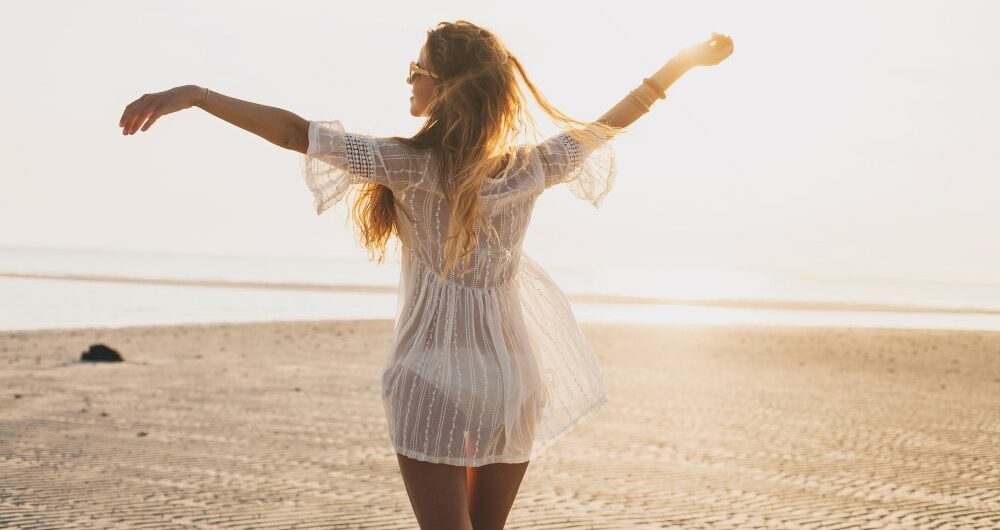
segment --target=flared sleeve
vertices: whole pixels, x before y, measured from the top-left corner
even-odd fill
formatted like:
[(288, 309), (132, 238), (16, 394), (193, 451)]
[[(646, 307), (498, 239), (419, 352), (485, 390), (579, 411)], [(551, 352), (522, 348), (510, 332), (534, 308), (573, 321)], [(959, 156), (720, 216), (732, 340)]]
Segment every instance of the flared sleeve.
[[(565, 183), (574, 195), (593, 204), (594, 208), (599, 208), (612, 187), (616, 174), (615, 153), (609, 136), (592, 127), (560, 132), (539, 144), (536, 150), (541, 161), (545, 190), (560, 183)], [(577, 136), (589, 138), (581, 141)]]
[(410, 184), (422, 174), (424, 158), (409, 154), (406, 148), (390, 138), (374, 137), (370, 135), (346, 131), (340, 121), (314, 121), (309, 121), (307, 153), (300, 155), (300, 166), (307, 185), (314, 197), (314, 207), (318, 215), (343, 199), (352, 186), (373, 182), (384, 185), (396, 191)]

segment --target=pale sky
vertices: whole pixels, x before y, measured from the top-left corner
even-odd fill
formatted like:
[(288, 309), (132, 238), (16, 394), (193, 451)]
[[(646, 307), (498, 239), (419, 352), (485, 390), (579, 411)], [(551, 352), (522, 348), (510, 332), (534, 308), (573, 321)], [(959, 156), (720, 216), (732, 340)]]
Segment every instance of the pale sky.
[[(574, 261), (598, 267), (683, 263), (769, 272), (925, 280), (1000, 282), (1000, 159), (997, 155), (1000, 121), (1000, 3), (987, 1), (715, 2), (474, 2), (171, 1), (167, 2), (6, 2), (0, 29), (4, 74), (0, 89), (7, 126), (0, 130), (0, 245), (17, 245), (295, 256), (365, 255), (355, 242), (344, 204), (318, 217), (299, 169), (298, 156), (195, 108), (162, 117), (150, 130), (123, 137), (117, 122), (125, 106), (142, 94), (194, 83), (233, 97), (287, 109), (307, 119), (342, 121), (347, 129), (382, 136), (414, 134), (421, 122), (408, 114), (407, 62), (416, 58), (428, 28), (442, 20), (467, 19), (495, 31), (524, 63), (530, 77), (556, 107), (581, 119), (594, 120), (681, 49), (718, 32), (732, 36), (736, 52), (719, 66), (691, 70), (623, 137), (615, 139), (619, 176), (600, 210), (572, 196), (564, 186), (547, 190), (538, 200), (524, 250), (540, 260)], [(535, 114), (544, 136), (557, 130), (543, 114)]]

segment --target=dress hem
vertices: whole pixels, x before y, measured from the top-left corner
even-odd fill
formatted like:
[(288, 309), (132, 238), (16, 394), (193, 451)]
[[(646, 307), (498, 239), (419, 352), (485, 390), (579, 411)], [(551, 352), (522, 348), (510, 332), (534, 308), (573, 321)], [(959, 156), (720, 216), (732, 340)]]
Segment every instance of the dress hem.
[(407, 457), (425, 462), (467, 467), (476, 467), (496, 463), (523, 463), (536, 458), (542, 454), (553, 444), (560, 439), (576, 426), (599, 410), (608, 401), (606, 395), (601, 395), (600, 399), (594, 403), (563, 428), (543, 442), (526, 456), (516, 456), (495, 455), (477, 459), (469, 459), (465, 457), (435, 457), (416, 451), (400, 448), (392, 445), (395, 452)]

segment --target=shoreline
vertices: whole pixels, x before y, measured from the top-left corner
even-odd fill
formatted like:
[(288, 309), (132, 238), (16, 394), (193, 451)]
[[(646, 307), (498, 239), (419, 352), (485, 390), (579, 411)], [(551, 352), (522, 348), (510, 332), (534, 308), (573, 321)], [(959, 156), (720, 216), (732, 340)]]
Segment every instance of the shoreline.
[[(822, 311), (959, 314), (966, 315), (1000, 315), (1000, 309), (973, 307), (945, 307), (897, 304), (788, 300), (752, 298), (725, 299), (671, 298), (646, 297), (626, 295), (612, 295), (566, 292), (568, 301), (582, 303), (713, 307), (755, 309)], [(97, 275), (21, 273), (0, 273), (1, 278), (107, 283), (242, 289), (255, 289), (285, 291), (331, 292), (345, 292), (375, 294), (397, 294), (397, 286), (390, 286), (285, 282), (234, 281), (195, 279), (146, 278)]]
[[(700, 330), (705, 332), (726, 330), (747, 332), (769, 330), (797, 331), (802, 333), (851, 332), (876, 332), (910, 334), (915, 333), (942, 334), (962, 333), (977, 334), (993, 334), (1000, 340), (1000, 330), (984, 329), (884, 326), (880, 325), (859, 326), (853, 325), (776, 324), (772, 323), (751, 324), (717, 323), (680, 323), (634, 322), (578, 320), (578, 325), (582, 328), (593, 326), (624, 327), (634, 327), (640, 330), (655, 329)], [(389, 318), (319, 318), (309, 319), (185, 322), (146, 324), (134, 324), (99, 326), (79, 326), (21, 329), (0, 329), (0, 337), (8, 336), (70, 333), (89, 332), (128, 332), (197, 329), (269, 326), (344, 325), (369, 325), (373, 323), (385, 324), (392, 328), (395, 319)]]

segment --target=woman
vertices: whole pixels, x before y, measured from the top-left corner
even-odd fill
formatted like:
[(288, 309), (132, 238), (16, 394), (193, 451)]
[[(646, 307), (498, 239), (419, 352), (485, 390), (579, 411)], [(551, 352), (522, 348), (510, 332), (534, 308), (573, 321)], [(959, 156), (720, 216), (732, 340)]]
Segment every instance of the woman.
[[(692, 67), (718, 64), (733, 52), (732, 40), (721, 34), (683, 50), (595, 122), (577, 121), (553, 108), (529, 80), (520, 62), (491, 31), (460, 19), (431, 28), (406, 81), (413, 86), (409, 113), (427, 120), (413, 137), (377, 137), (345, 130), (340, 121), (310, 121), (282, 109), (250, 103), (189, 84), (142, 97), (127, 106), (119, 122), (125, 135), (147, 130), (162, 115), (195, 106), (282, 147), (299, 152), (303, 174), (319, 214), (343, 199), (350, 189), (359, 191), (350, 210), (366, 249), (384, 259), (386, 243), (394, 234), (402, 245), (401, 274), (393, 343), (382, 372), (381, 391), (390, 438), (415, 515), (421, 528), (502, 529), (529, 461), (606, 402), (602, 372), (563, 295), (544, 270), (522, 252), (521, 245), (536, 198), (546, 189), (564, 182), (574, 194), (599, 208), (615, 177), (614, 155), (608, 140), (644, 114), (675, 80)], [(537, 144), (514, 145), (512, 141), (531, 119), (518, 77), (549, 116), (561, 124), (564, 131)]]

